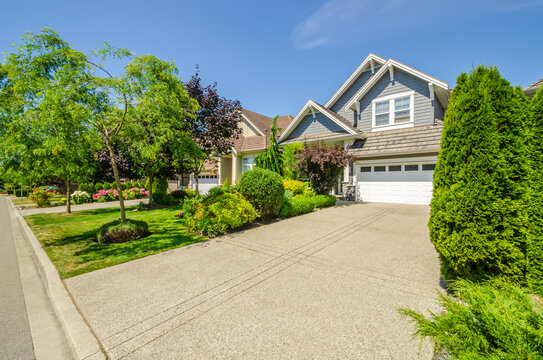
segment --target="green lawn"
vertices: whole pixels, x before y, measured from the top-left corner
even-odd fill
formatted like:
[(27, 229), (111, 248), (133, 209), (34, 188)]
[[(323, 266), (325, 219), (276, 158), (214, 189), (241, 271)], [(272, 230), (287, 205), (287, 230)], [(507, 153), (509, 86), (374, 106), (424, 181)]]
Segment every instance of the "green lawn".
[(205, 238), (193, 234), (186, 231), (182, 220), (173, 216), (180, 211), (180, 207), (169, 208), (138, 212), (127, 211), (128, 218), (146, 221), (149, 225), (149, 229), (152, 235), (146, 238), (119, 244), (98, 244), (95, 240), (95, 233), (101, 225), (119, 218), (119, 208), (113, 208), (81, 211), (75, 212), (71, 215), (61, 214), (42, 214), (25, 216), (25, 219), (42, 244), (45, 250), (59, 271), (62, 278), (66, 278), (143, 257), (160, 252), (205, 240)]
[(10, 196), (10, 197), (12, 201), (15, 206), (19, 205), (23, 205), (34, 204), (28, 197), (18, 198), (14, 196)]

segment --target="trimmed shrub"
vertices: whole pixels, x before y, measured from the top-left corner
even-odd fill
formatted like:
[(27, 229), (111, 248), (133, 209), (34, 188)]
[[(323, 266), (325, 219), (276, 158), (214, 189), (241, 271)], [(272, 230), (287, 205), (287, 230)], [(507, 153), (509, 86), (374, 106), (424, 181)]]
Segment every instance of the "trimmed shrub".
[(148, 225), (146, 222), (137, 220), (129, 219), (124, 223), (119, 219), (112, 222), (104, 224), (97, 232), (97, 239), (99, 244), (112, 243), (121, 243), (145, 237), (149, 235)]
[(525, 158), (523, 109), (525, 97), (521, 90), (512, 88), (496, 69), (479, 66), (469, 74), (460, 74), (453, 92), (445, 116), (440, 152), (434, 174), (434, 186), (429, 225), (431, 240), (440, 256), (442, 276), (447, 280), (462, 278), (479, 281), (492, 277), (504, 277), (514, 282), (525, 283), (527, 214), (526, 209), (526, 186), (527, 170)]
[(455, 298), (439, 293), (439, 303), (445, 310), (438, 314), (430, 312), (429, 317), (407, 308), (400, 308), (400, 313), (407, 317), (414, 323), (416, 328), (415, 335), (421, 338), (430, 338), (435, 342), (437, 352), (445, 358), (456, 359), (543, 359), (543, 308), (525, 290), (502, 281), (489, 282), (477, 285), (463, 280), (455, 283), (452, 288)]
[(202, 198), (198, 197), (193, 197), (191, 198), (187, 198), (183, 203), (182, 209), (184, 217), (187, 218), (191, 217), (195, 212), (198, 205), (202, 202)]
[(277, 214), (282, 206), (284, 193), (284, 188), (281, 176), (274, 172), (269, 170), (258, 168), (248, 171), (243, 174), (237, 189), (254, 207), (262, 217)]
[(15, 188), (14, 195), (17, 197), (25, 197), (29, 195), (29, 190), (25, 189), (21, 190), (20, 188), (16, 189)]
[(102, 185), (102, 190), (107, 190), (111, 189), (111, 184), (107, 182), (104, 182)]
[(165, 193), (156, 193), (158, 194), (153, 194), (153, 198), (156, 204), (165, 205), (169, 205), (178, 204), (178, 200), (174, 198), (171, 194)]
[(335, 196), (331, 195), (315, 195), (308, 198), (314, 203), (316, 208), (323, 208), (335, 205), (337, 199)]
[(206, 197), (218, 196), (224, 194), (222, 193), (228, 192), (227, 189), (224, 188), (220, 186), (216, 186), (209, 189), (207, 194)]
[(236, 229), (251, 221), (255, 220), (259, 215), (252, 205), (239, 194), (235, 193), (223, 193), (223, 194), (211, 197), (197, 204), (194, 214), (187, 219), (187, 225), (190, 231), (201, 234), (213, 237), (225, 233), (227, 229)]
[(88, 188), (87, 184), (83, 182), (82, 182), (80, 183), (79, 183), (78, 187), (78, 191), (83, 191), (87, 192)]
[(168, 180), (164, 178), (162, 179), (155, 179), (155, 181), (153, 183), (153, 195), (156, 194), (166, 194), (168, 189)]
[(539, 295), (543, 295), (543, 215), (542, 211), (543, 207), (543, 143), (541, 140), (543, 137), (543, 88), (540, 88), (530, 103), (529, 112), (530, 127), (528, 132), (527, 141), (529, 172), (529, 183), (530, 199), (528, 208), (530, 229), (529, 227), (527, 250), (527, 281), (530, 288)]
[(292, 195), (302, 194), (306, 186), (303, 181), (286, 179), (283, 182), (284, 188), (289, 191)]
[(170, 195), (179, 202), (181, 203), (188, 197), (187, 192), (183, 189), (179, 189), (171, 192)]
[(315, 203), (309, 198), (303, 196), (299, 196), (285, 201), (280, 209), (279, 216), (283, 218), (287, 217), (296, 216), (300, 214), (307, 213), (314, 211), (315, 207)]
[(186, 187), (182, 190), (187, 194), (187, 197), (192, 198), (194, 198), (196, 195), (196, 191), (193, 189)]

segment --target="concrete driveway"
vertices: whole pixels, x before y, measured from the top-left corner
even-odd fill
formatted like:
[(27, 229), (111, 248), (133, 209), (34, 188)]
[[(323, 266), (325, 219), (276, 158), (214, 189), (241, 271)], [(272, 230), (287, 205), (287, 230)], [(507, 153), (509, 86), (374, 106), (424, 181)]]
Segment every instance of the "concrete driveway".
[(421, 310), (435, 307), (436, 290), (440, 284), (438, 256), (430, 242), (427, 227), (429, 211), (428, 206), (367, 203), (331, 208), (115, 266), (68, 279), (66, 283), (76, 302), (112, 359), (431, 359), (431, 347), (411, 338), (412, 326), (397, 315), (396, 308), (405, 305)]

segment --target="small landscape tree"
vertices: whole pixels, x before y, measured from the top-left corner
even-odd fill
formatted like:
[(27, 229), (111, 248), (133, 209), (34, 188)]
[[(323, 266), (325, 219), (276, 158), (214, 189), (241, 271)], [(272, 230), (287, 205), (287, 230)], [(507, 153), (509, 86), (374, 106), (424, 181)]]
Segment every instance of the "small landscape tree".
[(317, 194), (327, 194), (330, 192), (347, 165), (354, 160), (353, 156), (349, 154), (348, 150), (339, 145), (333, 145), (329, 146), (322, 142), (316, 142), (309, 144), (305, 143), (303, 148), (296, 157), (298, 160), (296, 167), (297, 170), (307, 174), (311, 183), (312, 187)]
[(278, 129), (277, 124), (277, 120), (280, 116), (276, 116), (273, 121), (270, 131), (270, 144), (267, 150), (263, 153), (256, 157), (255, 162), (258, 167), (276, 172), (281, 176), (283, 176), (285, 172), (285, 168), (283, 156), (279, 149), (277, 141), (277, 133)]

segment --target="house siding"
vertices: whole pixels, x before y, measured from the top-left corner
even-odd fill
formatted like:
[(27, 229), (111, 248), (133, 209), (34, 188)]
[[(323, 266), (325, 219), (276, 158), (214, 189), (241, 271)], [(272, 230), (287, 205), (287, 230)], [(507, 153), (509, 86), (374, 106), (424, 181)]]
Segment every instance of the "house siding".
[(313, 118), (311, 111), (301, 120), (293, 131), (289, 135), (286, 140), (292, 139), (297, 137), (304, 136), (328, 133), (329, 132), (346, 132), (342, 127), (333, 121), (323, 114), (319, 112), (315, 112), (315, 117)]
[[(354, 125), (356, 121), (355, 114), (351, 109), (345, 108), (345, 105), (355, 94), (367, 81), (373, 74), (370, 69), (361, 73), (357, 79), (351, 85), (339, 98), (330, 108), (331, 110), (335, 112), (349, 121)], [(375, 72), (377, 72), (380, 67), (375, 67)]]
[(437, 96), (434, 101), (434, 105), (435, 113), (434, 111), (435, 117), (435, 119), (443, 121), (444, 119), (444, 111), (443, 107), (437, 98)]
[(381, 78), (366, 94), (360, 101), (360, 117), (358, 121), (358, 126), (359, 130), (366, 132), (372, 131), (372, 101), (377, 98), (381, 97), (409, 91), (414, 91), (414, 126), (428, 125), (434, 123), (435, 114), (434, 107), (430, 98), (428, 83), (396, 68), (395, 67), (394, 71), (394, 81), (390, 81), (388, 72), (384, 74)]

